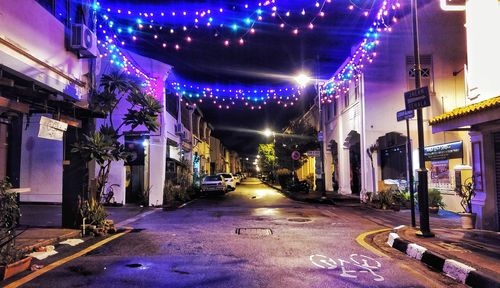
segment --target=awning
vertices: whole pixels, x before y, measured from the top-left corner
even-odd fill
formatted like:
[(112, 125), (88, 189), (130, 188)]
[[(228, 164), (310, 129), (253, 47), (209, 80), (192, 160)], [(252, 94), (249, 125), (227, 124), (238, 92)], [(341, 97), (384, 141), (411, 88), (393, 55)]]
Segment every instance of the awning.
[(81, 102), (76, 101), (71, 97), (52, 88), (28, 76), (0, 64), (0, 97), (12, 100), (15, 102), (23, 103), (29, 105), (29, 113), (48, 113), (66, 115), (77, 119), (94, 118), (106, 118), (105, 114), (100, 112), (94, 111), (88, 108), (79, 106)]
[(483, 124), (495, 121), (500, 120), (500, 95), (480, 102), (462, 107), (456, 108), (449, 112), (444, 113), (433, 118), (428, 123), (433, 126), (432, 129), (433, 133), (454, 130), (464, 127), (471, 127), (475, 125)]

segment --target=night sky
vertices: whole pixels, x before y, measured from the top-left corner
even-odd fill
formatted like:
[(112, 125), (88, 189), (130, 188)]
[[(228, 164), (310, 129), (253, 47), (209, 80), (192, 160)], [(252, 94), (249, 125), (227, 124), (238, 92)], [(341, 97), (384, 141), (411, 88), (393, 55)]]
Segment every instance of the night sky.
[[(316, 1), (276, 1), (276, 5), (284, 11), (290, 11), (292, 16), (285, 18), (286, 22), (302, 28), (297, 36), (292, 33), (293, 27), (279, 28), (281, 20), (264, 15), (265, 19), (254, 26), (256, 33), (245, 37), (245, 45), (241, 46), (234, 43), (228, 47), (223, 46), (224, 39), (230, 39), (235, 42), (239, 39), (238, 31), (231, 35), (232, 30), (219, 27), (212, 28), (202, 25), (185, 33), (170, 33), (168, 24), (162, 31), (149, 31), (145, 28), (136, 42), (130, 42), (126, 48), (134, 52), (156, 59), (173, 66), (175, 77), (192, 83), (247, 86), (251, 89), (256, 86), (290, 86), (295, 84), (289, 78), (268, 76), (277, 74), (292, 76), (303, 70), (314, 76), (323, 79), (329, 78), (349, 55), (351, 47), (361, 41), (363, 35), (373, 18), (363, 16), (363, 10), (357, 8), (350, 10), (351, 1), (343, 0), (334, 0), (324, 6), (325, 17), (319, 17), (314, 23), (314, 29), (305, 29), (314, 15), (314, 8)], [(251, 110), (243, 106), (221, 111), (209, 102), (199, 105), (207, 119), (215, 128), (213, 135), (221, 139), (226, 146), (239, 152), (243, 155), (255, 155), (258, 143), (267, 141), (264, 136), (257, 133), (267, 127), (276, 130), (282, 130), (292, 119), (301, 115), (312, 105), (314, 89), (308, 89), (299, 102), (291, 108), (284, 108), (275, 104), (268, 104), (261, 111)], [(157, 1), (145, 0), (110, 1), (102, 0), (101, 6), (146, 11), (164, 11), (197, 11), (201, 7), (223, 8), (227, 13), (214, 19), (228, 26), (240, 22), (247, 17), (255, 17), (256, 1)], [(164, 49), (152, 38), (155, 33), (170, 43), (182, 43), (187, 34), (194, 40), (188, 44), (184, 43), (179, 51), (172, 49)], [(117, 21), (123, 25), (133, 25), (136, 19), (122, 15)], [(357, 1), (351, 2), (369, 8), (371, 1)], [(242, 7), (246, 2), (252, 9), (246, 9)], [(302, 8), (309, 12), (305, 15), (301, 15)], [(184, 25), (180, 19), (178, 25)]]

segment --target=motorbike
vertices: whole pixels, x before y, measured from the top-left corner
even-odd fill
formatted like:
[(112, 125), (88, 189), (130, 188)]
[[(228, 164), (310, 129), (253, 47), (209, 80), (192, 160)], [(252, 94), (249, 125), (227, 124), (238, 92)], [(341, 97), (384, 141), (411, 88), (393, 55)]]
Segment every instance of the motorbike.
[(296, 192), (309, 193), (309, 192), (311, 188), (309, 183), (305, 180), (303, 181), (296, 181), (289, 186), (288, 189), (291, 192)]

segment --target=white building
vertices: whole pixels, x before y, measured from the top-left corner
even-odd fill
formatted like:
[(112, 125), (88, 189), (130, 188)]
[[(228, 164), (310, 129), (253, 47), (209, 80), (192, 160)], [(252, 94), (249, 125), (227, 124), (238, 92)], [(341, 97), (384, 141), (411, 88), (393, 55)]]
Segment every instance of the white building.
[[(406, 15), (392, 26), (392, 32), (381, 33), (373, 64), (366, 64), (360, 74), (350, 82), (347, 92), (337, 94), (336, 98), (324, 108), (325, 151), (326, 159), (325, 169), (327, 190), (333, 190), (333, 179), (338, 182), (340, 194), (360, 194), (360, 199), (364, 201), (366, 192), (378, 191), (382, 179), (406, 179), (406, 122), (396, 122), (396, 112), (405, 109), (404, 92), (414, 89), (414, 65), (411, 15)], [(423, 86), (429, 86), (431, 97), (431, 107), (423, 109), (424, 121), (425, 146), (462, 141), (463, 157), (458, 158), (454, 155), (445, 156), (439, 161), (425, 161), (430, 171), (429, 187), (440, 189), (449, 210), (460, 211), (458, 199), (454, 192), (454, 180), (453, 167), (458, 164), (470, 164), (470, 155), (466, 132), (454, 131), (432, 134), (428, 122), (432, 117), (465, 103), (464, 77), (463, 68), (466, 61), (465, 15), (461, 13), (448, 13), (440, 9), (438, 1), (433, 1), (427, 5), (419, 7), (420, 50), (421, 57)], [(416, 118), (410, 121), (410, 136), (412, 140), (413, 168), (418, 169), (417, 132)], [(374, 148), (373, 167), (367, 151), (370, 147)]]

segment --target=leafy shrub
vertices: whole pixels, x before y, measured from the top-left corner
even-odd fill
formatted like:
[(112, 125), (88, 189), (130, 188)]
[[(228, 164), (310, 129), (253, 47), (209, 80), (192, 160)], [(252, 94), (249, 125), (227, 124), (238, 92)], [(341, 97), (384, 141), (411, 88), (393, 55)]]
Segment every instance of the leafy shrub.
[(444, 201), (443, 203), (442, 196), (440, 190), (434, 188), (429, 190), (428, 191), (428, 197), (429, 207), (435, 207), (444, 208), (445, 206)]
[(87, 224), (94, 225), (98, 227), (104, 227), (106, 218), (108, 216), (103, 205), (92, 198), (91, 199), (82, 201), (80, 200), (79, 206), (81, 221), (82, 224), (85, 217), (85, 223)]
[(0, 265), (6, 265), (17, 261), (23, 258), (23, 253), (15, 247), (15, 227), (17, 226), (20, 216), (20, 209), (17, 202), (16, 193), (8, 192), (8, 190), (12, 188), (12, 185), (5, 179), (0, 181)]

